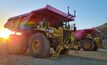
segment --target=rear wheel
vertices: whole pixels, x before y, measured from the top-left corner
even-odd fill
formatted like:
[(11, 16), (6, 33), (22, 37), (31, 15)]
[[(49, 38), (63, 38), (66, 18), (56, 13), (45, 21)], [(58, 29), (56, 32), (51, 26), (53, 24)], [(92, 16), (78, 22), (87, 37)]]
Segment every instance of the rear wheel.
[(6, 47), (7, 53), (12, 54), (23, 54), (27, 51), (28, 47), (27, 42), (24, 36), (19, 36), (21, 37), (15, 36), (10, 36), (10, 37), (7, 42)]
[(83, 50), (88, 51), (93, 51), (94, 50), (96, 46), (94, 41), (91, 39), (85, 38), (87, 39), (83, 39), (82, 42), (82, 46)]
[(29, 41), (29, 53), (34, 57), (38, 58), (45, 57), (49, 55), (50, 47), (49, 41), (44, 34), (40, 33), (35, 33), (37, 34), (32, 35)]

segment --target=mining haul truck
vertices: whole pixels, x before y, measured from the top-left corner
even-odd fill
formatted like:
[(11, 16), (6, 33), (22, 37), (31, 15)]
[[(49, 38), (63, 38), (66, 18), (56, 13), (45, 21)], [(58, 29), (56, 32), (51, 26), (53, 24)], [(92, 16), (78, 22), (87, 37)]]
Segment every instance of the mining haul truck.
[[(75, 30), (74, 31), (71, 25), (70, 27), (70, 22), (74, 21), (75, 16), (68, 13), (68, 14), (65, 13), (49, 5), (46, 6), (40, 9), (34, 10), (28, 13), (21, 15), (9, 18), (9, 19), (5, 25), (3, 26), (6, 28), (7, 28), (13, 32), (9, 37), (7, 41), (6, 49), (9, 54), (23, 54), (28, 53), (32, 56), (38, 58), (46, 57), (51, 55), (53, 58), (57, 58), (59, 55), (59, 54), (67, 52), (70, 49), (79, 49), (80, 47), (86, 50), (94, 50), (98, 48), (97, 44), (95, 42), (92, 38), (88, 37), (85, 37), (80, 40), (78, 36), (78, 39), (77, 40), (75, 35), (79, 36), (78, 35)], [(82, 45), (83, 47), (80, 46)]]
[(77, 39), (75, 39), (78, 43), (79, 41), (78, 50), (82, 49), (86, 51), (97, 51), (99, 47), (100, 48), (103, 48), (102, 42), (103, 38), (103, 36), (101, 32), (100, 33), (100, 29), (99, 31), (98, 29), (94, 27), (95, 28), (86, 29), (80, 30), (76, 30), (78, 31), (73, 32), (76, 38)]

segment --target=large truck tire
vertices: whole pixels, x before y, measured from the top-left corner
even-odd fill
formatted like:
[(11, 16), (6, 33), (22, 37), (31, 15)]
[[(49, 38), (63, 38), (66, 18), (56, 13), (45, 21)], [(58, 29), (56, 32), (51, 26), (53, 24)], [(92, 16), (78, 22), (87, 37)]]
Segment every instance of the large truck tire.
[(50, 49), (50, 45), (49, 41), (45, 35), (41, 33), (35, 33), (37, 34), (33, 34), (30, 39), (29, 42), (29, 54), (30, 54), (34, 57), (38, 58), (47, 57), (49, 54)]
[(22, 54), (26, 53), (26, 52), (28, 48), (27, 41), (24, 36), (18, 37), (15, 36), (11, 38), (10, 36), (10, 39), (7, 40), (6, 49), (7, 53), (10, 54)]
[(97, 48), (94, 41), (92, 39), (86, 38), (84, 40), (83, 38), (81, 45), (82, 43), (82, 46), (83, 50), (88, 51), (92, 51), (97, 49)]

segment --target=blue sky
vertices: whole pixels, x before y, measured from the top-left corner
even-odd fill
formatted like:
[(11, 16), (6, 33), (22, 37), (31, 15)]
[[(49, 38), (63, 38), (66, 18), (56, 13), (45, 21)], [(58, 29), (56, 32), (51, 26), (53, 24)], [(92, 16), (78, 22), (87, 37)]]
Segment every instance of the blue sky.
[(98, 26), (106, 22), (107, 22), (107, 0), (0, 0), (0, 28), (3, 28), (3, 24), (6, 23), (7, 19), (10, 17), (26, 13), (39, 8), (43, 7), (47, 4), (48, 4), (62, 11), (67, 13), (67, 6), (70, 6), (70, 11), (72, 15), (74, 9), (75, 10), (77, 11), (77, 16), (74, 22), (72, 23), (76, 23), (79, 30), (80, 29), (89, 28)]

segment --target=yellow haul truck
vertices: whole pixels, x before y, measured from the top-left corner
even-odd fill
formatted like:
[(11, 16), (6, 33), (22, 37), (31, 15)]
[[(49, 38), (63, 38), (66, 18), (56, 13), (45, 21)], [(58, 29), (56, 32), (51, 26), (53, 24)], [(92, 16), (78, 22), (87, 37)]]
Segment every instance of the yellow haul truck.
[(73, 31), (69, 23), (71, 20), (71, 22), (74, 21), (75, 15), (73, 15), (69, 14), (69, 11), (68, 14), (65, 14), (65, 13), (49, 5), (48, 5), (43, 8), (35, 10), (25, 14), (9, 18), (9, 19), (5, 25), (4, 26), (4, 27), (9, 29), (14, 32), (10, 35), (10, 36), (7, 42), (6, 49), (7, 47), (7, 52), (10, 54), (21, 54), (28, 53), (34, 57), (40, 57), (38, 58), (45, 57), (46, 57), (50, 55), (54, 58), (59, 57), (57, 56), (61, 53), (63, 53), (75, 46), (77, 50), (79, 44), (77, 43), (75, 38), (76, 38), (73, 32), (75, 32), (75, 28)]

